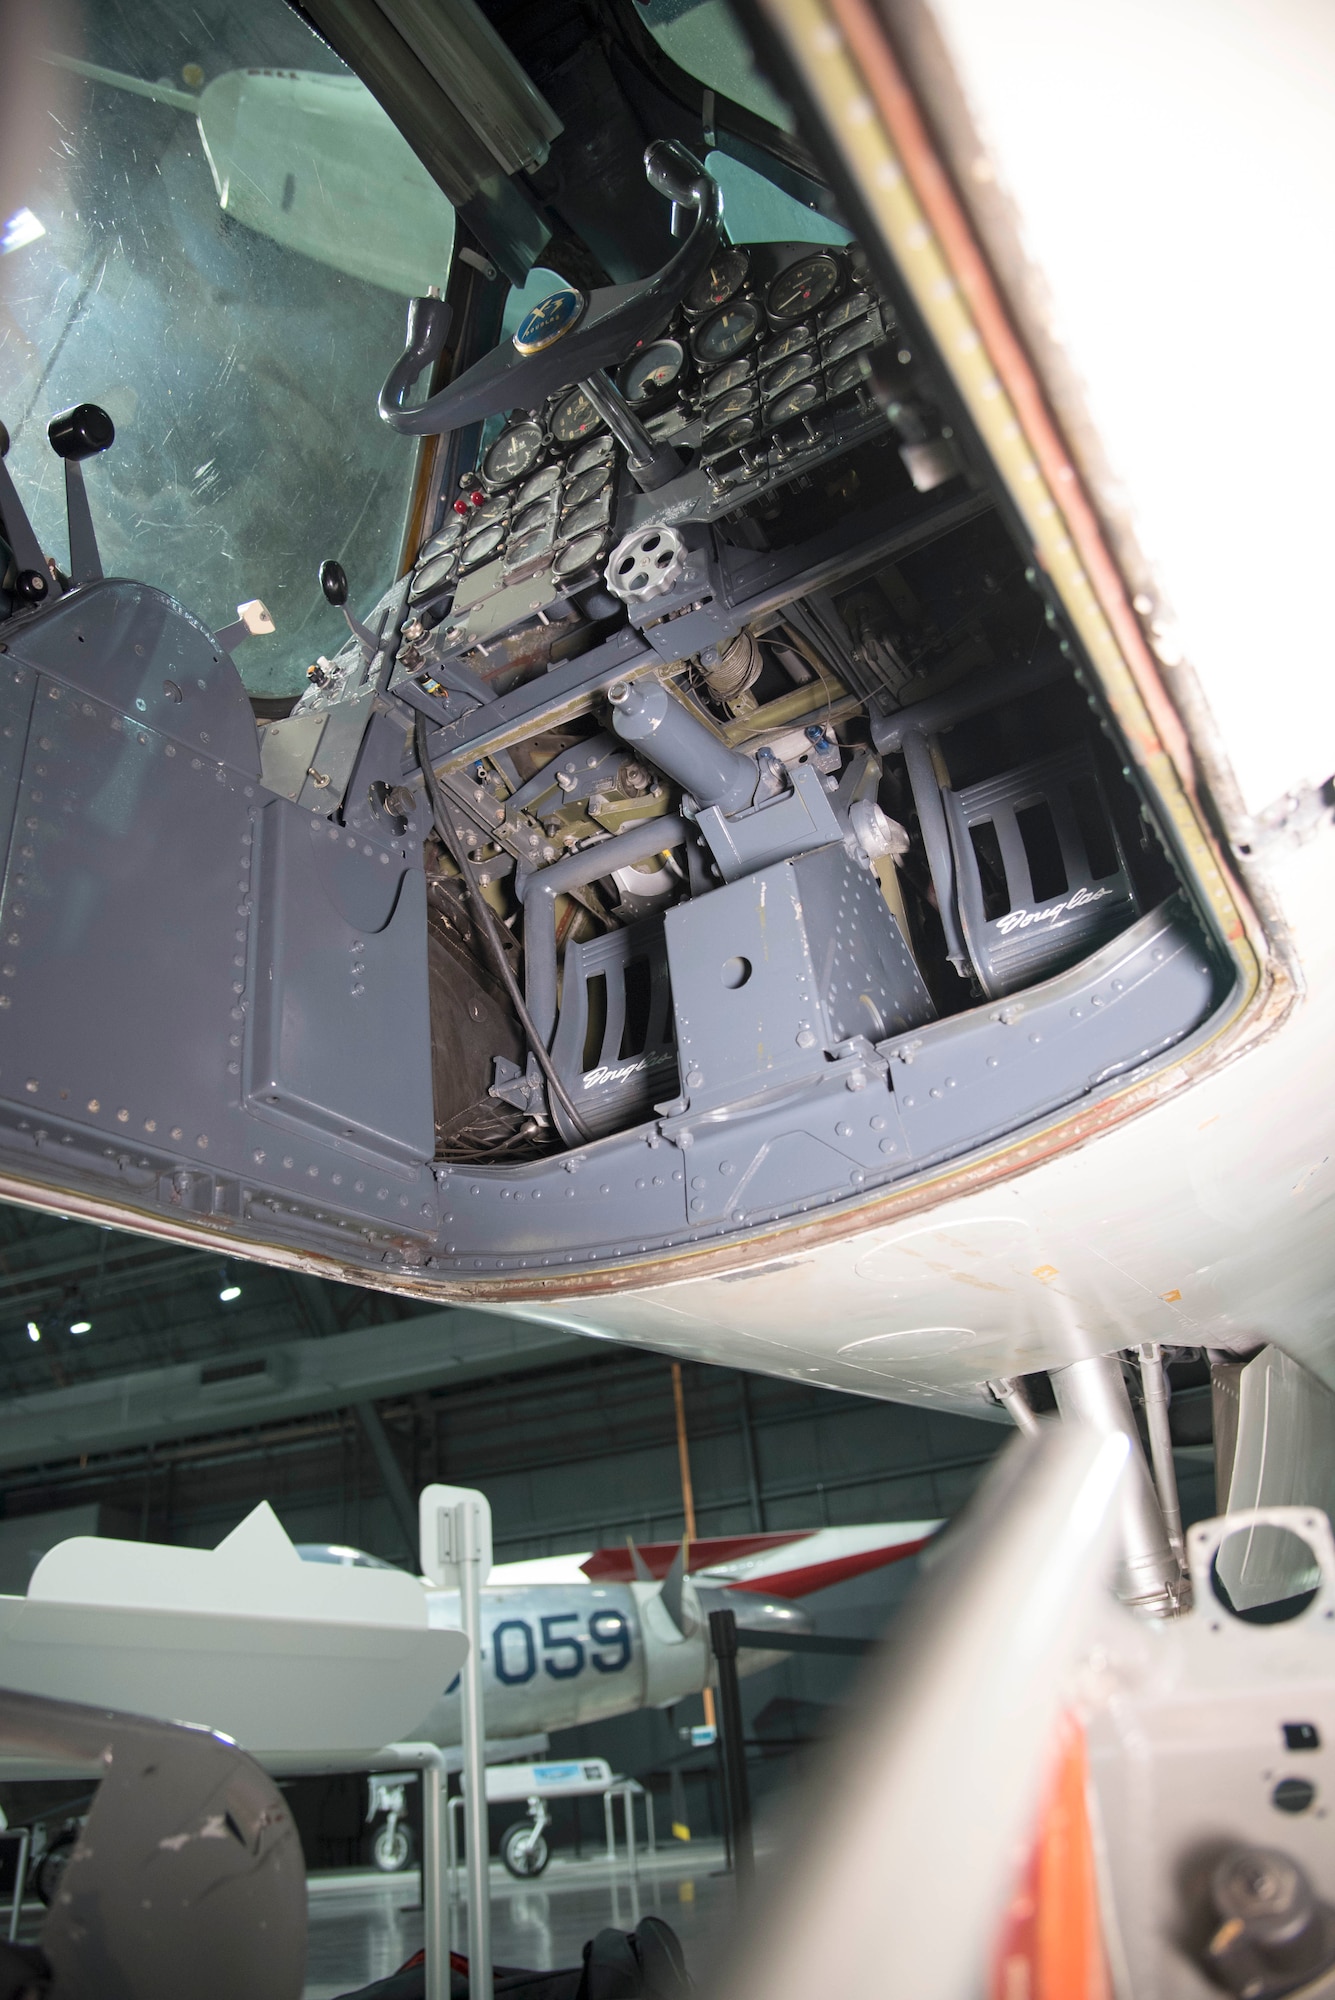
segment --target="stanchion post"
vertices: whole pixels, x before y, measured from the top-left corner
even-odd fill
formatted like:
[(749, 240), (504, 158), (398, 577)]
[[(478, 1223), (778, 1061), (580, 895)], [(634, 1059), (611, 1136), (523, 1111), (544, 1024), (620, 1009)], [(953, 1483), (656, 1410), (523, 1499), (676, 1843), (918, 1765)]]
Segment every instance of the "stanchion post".
[(747, 1893), (753, 1877), (754, 1862), (743, 1724), (737, 1666), (738, 1643), (735, 1613), (729, 1609), (709, 1613), (710, 1642), (717, 1669), (718, 1691), (718, 1727), (723, 1766), (725, 1818), (729, 1826), (731, 1848), (739, 1895)]
[(489, 1836), (485, 1766), (485, 1731), (483, 1710), (481, 1590), (493, 1564), (490, 1503), (476, 1490), (435, 1484), (423, 1489), (419, 1501), (420, 1552), (423, 1575), (443, 1589), (459, 1589), (462, 1629), (470, 1645), (461, 1675), (461, 1727), (465, 1805), (470, 2000), (493, 2000), (489, 1884)]

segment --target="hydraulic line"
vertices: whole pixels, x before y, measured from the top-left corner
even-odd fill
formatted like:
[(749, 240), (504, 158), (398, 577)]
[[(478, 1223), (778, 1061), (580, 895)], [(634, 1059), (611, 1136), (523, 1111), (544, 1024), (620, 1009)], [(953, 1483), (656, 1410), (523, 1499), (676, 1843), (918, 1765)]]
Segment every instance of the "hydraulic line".
[(463, 844), (455, 838), (452, 823), (430, 758), (425, 717), (419, 712), (414, 723), (414, 750), (423, 777), (435, 831), (458, 868), (474, 912), (532, 1052), (552, 1095), (581, 1139), (587, 1141), (590, 1136), (539, 1035), (505, 951), (495, 915), (482, 892)]

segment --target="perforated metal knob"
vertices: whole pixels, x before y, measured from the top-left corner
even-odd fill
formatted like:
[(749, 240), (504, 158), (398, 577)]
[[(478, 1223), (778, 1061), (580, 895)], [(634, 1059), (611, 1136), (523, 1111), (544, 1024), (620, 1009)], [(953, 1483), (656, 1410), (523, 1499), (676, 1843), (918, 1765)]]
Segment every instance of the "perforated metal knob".
[(610, 590), (625, 603), (633, 605), (650, 601), (669, 592), (683, 575), (688, 557), (687, 546), (678, 530), (670, 526), (635, 531), (624, 537), (612, 551), (605, 568), (605, 579)]

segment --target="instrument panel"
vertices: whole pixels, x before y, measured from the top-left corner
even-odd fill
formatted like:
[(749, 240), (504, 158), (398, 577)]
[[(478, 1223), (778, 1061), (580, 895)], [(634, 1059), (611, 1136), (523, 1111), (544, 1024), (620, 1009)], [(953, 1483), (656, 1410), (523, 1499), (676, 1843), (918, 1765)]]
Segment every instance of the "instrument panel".
[[(866, 386), (865, 354), (894, 328), (894, 316), (869, 279), (859, 252), (804, 243), (724, 247), (700, 276), (661, 333), (641, 343), (614, 372), (615, 387), (655, 441), (669, 443), (683, 461), (683, 478), (651, 496), (670, 518), (712, 519), (886, 424)], [(536, 579), (559, 598), (600, 584), (608, 552), (630, 523), (631, 504), (642, 521), (646, 502), (625, 471), (624, 453), (584, 390), (576, 385), (534, 410), (515, 411), (460, 483), (443, 524), (422, 548), (409, 588), (408, 609), (430, 627), (444, 620), (457, 593), (472, 639), (511, 623), (512, 585)], [(480, 604), (495, 599), (494, 617)]]

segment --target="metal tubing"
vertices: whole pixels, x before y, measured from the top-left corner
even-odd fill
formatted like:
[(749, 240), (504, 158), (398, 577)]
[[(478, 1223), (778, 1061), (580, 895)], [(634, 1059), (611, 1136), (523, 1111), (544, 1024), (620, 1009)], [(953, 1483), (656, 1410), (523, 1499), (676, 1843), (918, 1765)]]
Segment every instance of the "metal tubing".
[(1015, 1378), (1005, 1377), (990, 1380), (987, 1385), (997, 1400), (1006, 1410), (1021, 1433), (1034, 1439), (1040, 1435), (1039, 1421), (1019, 1381)]
[(422, 1879), (425, 2000), (449, 2000), (451, 1986), (449, 1961), (448, 1904), (454, 1893), (452, 1847), (445, 1824), (447, 1781), (445, 1755), (437, 1745), (421, 1742), (386, 1745), (380, 1755), (394, 1766), (421, 1769), (423, 1781), (423, 1836)]
[(1139, 1440), (1119, 1357), (1115, 1354), (1093, 1357), (1050, 1372), (1060, 1415), (1106, 1434), (1123, 1434), (1131, 1444), (1130, 1462), (1121, 1487), (1118, 1509), (1122, 1546), (1116, 1590), (1133, 1609), (1161, 1616), (1173, 1615), (1182, 1604), (1182, 1577), (1179, 1562), (1169, 1541), (1160, 1507)]
[(578, 851), (529, 876), (518, 888), (525, 913), (525, 1002), (538, 1036), (549, 1048), (557, 1017), (557, 964), (555, 922), (556, 896), (683, 843), (689, 831), (686, 821), (673, 813), (637, 823), (621, 834)]
[(718, 1691), (718, 1739), (722, 1755), (724, 1802), (739, 1896), (750, 1890), (754, 1876), (754, 1855), (750, 1817), (749, 1790), (745, 1762), (745, 1741), (737, 1667), (738, 1637), (735, 1613), (730, 1609), (710, 1611), (709, 1628), (711, 1647), (717, 1667)]
[(721, 743), (704, 722), (672, 697), (659, 680), (615, 683), (608, 691), (613, 727), (619, 737), (641, 749), (704, 808), (717, 807), (727, 815), (750, 805), (760, 776), (756, 760)]
[(489, 1842), (481, 1661), (482, 1637), (480, 1561), (480, 1525), (475, 1501), (457, 1503), (461, 1617), (462, 1628), (470, 1643), (461, 1678), (461, 1730), (466, 1791), (466, 1849), (469, 1921), (469, 2000), (492, 2000), (493, 1988), (489, 1893)]
[(972, 962), (960, 928), (956, 906), (954, 861), (939, 783), (926, 735), (915, 729), (903, 730), (902, 748), (927, 856), (950, 963), (961, 977), (967, 976)]
[(627, 452), (630, 471), (643, 491), (653, 491), (679, 477), (683, 469), (681, 459), (671, 446), (656, 444), (621, 394), (601, 370), (582, 380), (580, 386), (588, 400)]
[(1180, 1504), (1169, 1424), (1167, 1384), (1161, 1344), (1154, 1342), (1143, 1342), (1138, 1350), (1143, 1396), (1155, 1483), (1169, 1540), (1184, 1572), (1186, 1565)]
[(71, 580), (75, 585), (100, 580), (104, 575), (85, 484), (82, 461), (66, 457), (64, 467)]

